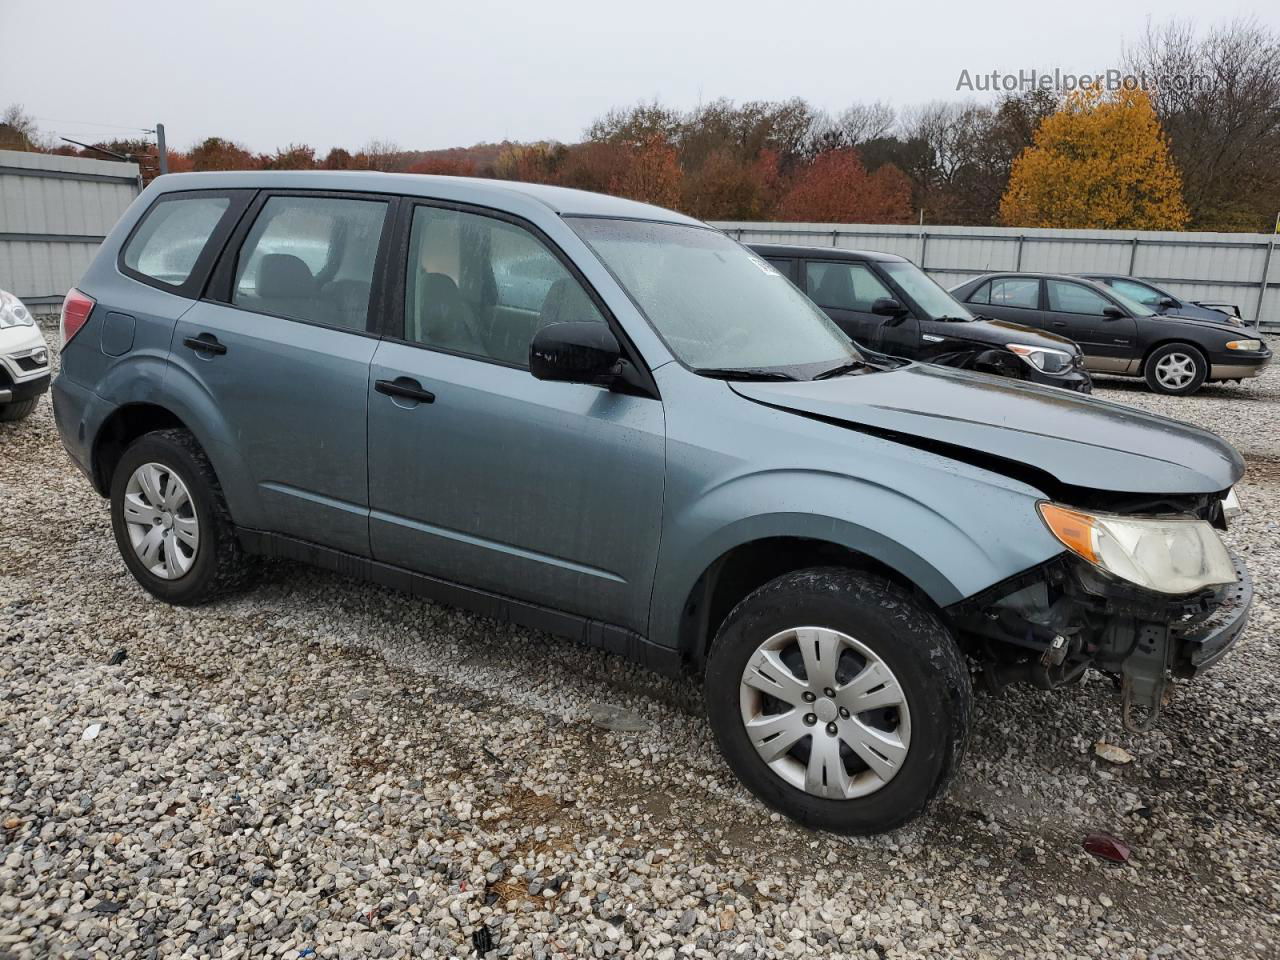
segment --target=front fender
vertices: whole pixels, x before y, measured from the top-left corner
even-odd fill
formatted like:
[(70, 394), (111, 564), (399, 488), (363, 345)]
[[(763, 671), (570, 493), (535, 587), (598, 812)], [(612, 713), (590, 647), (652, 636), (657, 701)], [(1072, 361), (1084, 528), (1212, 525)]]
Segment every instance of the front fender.
[[(665, 524), (651, 612), (651, 640), (666, 646), (677, 646), (684, 603), (706, 570), (729, 551), (753, 542), (778, 537), (811, 539), (840, 546), (878, 561), (916, 585), (942, 608), (1060, 553), (1063, 549), (1044, 527), (1035, 508), (1040, 492), (1016, 483), (987, 484), (979, 478), (949, 472), (932, 497), (837, 473), (791, 469), (762, 471), (726, 480), (672, 513)], [(944, 474), (922, 469), (921, 473), (941, 482)]]

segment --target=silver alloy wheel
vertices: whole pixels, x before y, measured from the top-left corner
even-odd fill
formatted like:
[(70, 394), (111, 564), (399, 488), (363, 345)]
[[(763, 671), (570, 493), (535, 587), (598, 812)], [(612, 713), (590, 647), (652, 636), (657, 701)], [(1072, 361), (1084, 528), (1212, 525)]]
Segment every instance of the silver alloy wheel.
[(196, 558), (200, 540), (199, 524), (189, 492), (180, 477), (167, 466), (157, 463), (147, 463), (138, 467), (130, 477), (123, 497), (123, 517), (132, 546), (138, 558), (153, 575), (166, 580), (178, 579), (190, 570)]
[(1195, 360), (1189, 355), (1183, 352), (1175, 351), (1165, 355), (1157, 362), (1155, 370), (1157, 379), (1160, 384), (1168, 389), (1177, 390), (1182, 389), (1195, 379), (1196, 371)]
[(741, 716), (751, 742), (763, 760), (781, 779), (811, 795), (831, 799), (849, 799), (866, 796), (885, 786), (901, 769), (910, 747), (910, 713), (904, 691), (888, 665), (868, 647), (847, 634), (827, 628), (805, 626), (781, 631), (763, 642), (749, 659), (740, 683)]

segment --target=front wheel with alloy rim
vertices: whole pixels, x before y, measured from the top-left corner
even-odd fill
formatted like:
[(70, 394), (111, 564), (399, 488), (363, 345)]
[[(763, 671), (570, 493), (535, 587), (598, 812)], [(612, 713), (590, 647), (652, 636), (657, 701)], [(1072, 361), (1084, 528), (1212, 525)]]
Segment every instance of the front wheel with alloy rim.
[(967, 665), (949, 632), (934, 613), (900, 587), (876, 576), (842, 568), (814, 568), (781, 576), (752, 593), (731, 612), (719, 630), (708, 659), (705, 687), (709, 716), (722, 751), (737, 776), (760, 800), (806, 826), (844, 833), (875, 833), (897, 827), (923, 812), (948, 783), (962, 757), (970, 720), (971, 695)]
[(1208, 364), (1203, 354), (1193, 346), (1175, 343), (1158, 347), (1147, 359), (1144, 368), (1146, 382), (1153, 391), (1169, 395), (1188, 395), (1199, 389), (1208, 374)]
[(113, 472), (110, 497), (113, 532), (126, 566), (145, 589), (166, 602), (181, 605), (201, 604), (241, 584), (250, 570), (239, 545), (214, 471), (197, 440), (186, 430), (172, 429), (145, 434), (127, 448)]

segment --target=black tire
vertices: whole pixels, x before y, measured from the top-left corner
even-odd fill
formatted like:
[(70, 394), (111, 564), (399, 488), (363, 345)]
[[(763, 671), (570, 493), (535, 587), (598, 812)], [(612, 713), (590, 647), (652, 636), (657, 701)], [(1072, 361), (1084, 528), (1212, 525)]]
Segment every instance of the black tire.
[[(1147, 358), (1143, 366), (1145, 380), (1149, 388), (1154, 392), (1167, 395), (1184, 396), (1196, 392), (1204, 383), (1209, 371), (1208, 363), (1203, 353), (1193, 345), (1182, 343), (1170, 343), (1156, 348)], [(1192, 378), (1185, 383), (1177, 386), (1169, 384), (1161, 378), (1159, 366), (1162, 362), (1179, 357), (1188, 361), (1194, 370)]]
[(24, 419), (36, 409), (40, 398), (36, 397), (27, 400), (0, 404), (0, 422), (12, 422)]
[[(144, 434), (127, 448), (116, 467), (111, 482), (110, 508), (113, 530), (118, 547), (127, 567), (142, 586), (157, 598), (176, 605), (189, 606), (206, 603), (243, 586), (252, 573), (251, 559), (243, 551), (235, 535), (234, 527), (214, 471), (204, 452), (192, 434), (183, 429), (167, 429)], [(130, 539), (124, 516), (124, 497), (130, 478), (140, 465), (155, 462), (176, 474), (187, 488), (198, 525), (200, 539), (190, 569), (180, 577), (166, 579), (151, 572), (137, 555)]]
[[(747, 596), (725, 619), (710, 651), (704, 683), (710, 721), (726, 761), (750, 791), (766, 804), (806, 827), (846, 834), (872, 834), (896, 828), (924, 812), (949, 783), (963, 757), (970, 725), (972, 697), (968, 667), (952, 636), (937, 616), (903, 589), (879, 577), (843, 568), (811, 568), (779, 577)], [(830, 799), (811, 794), (783, 779), (762, 759), (747, 735), (740, 704), (740, 686), (745, 668), (761, 644), (778, 633), (797, 626), (826, 627), (855, 638), (877, 655), (892, 671), (906, 697), (911, 731), (909, 750), (896, 774), (872, 793), (851, 799)]]

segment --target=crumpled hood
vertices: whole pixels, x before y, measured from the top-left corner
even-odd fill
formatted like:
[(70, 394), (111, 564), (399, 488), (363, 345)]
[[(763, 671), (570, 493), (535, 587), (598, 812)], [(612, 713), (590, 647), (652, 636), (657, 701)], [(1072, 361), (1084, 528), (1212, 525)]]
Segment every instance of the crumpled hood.
[(1233, 447), (1211, 432), (1169, 419), (1060, 389), (924, 364), (911, 364), (897, 369), (805, 382), (730, 382), (731, 389), (749, 400), (885, 435), (896, 434), (968, 449), (1043, 471), (1063, 484), (1119, 493), (1164, 494), (1214, 493), (1232, 486), (1244, 472), (1243, 460)]

